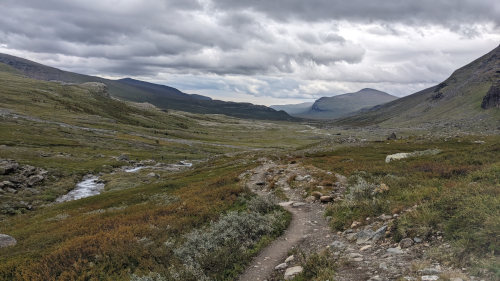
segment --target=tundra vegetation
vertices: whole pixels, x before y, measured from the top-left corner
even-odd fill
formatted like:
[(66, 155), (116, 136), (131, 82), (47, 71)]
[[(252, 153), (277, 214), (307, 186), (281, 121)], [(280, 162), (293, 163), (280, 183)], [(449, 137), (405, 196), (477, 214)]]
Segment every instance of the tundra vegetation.
[[(245, 267), (254, 255), (286, 229), (291, 215), (275, 204), (275, 199), (257, 197), (243, 184), (240, 175), (259, 165), (259, 158), (266, 157), (280, 163), (294, 163), (317, 168), (346, 176), (348, 185), (344, 200), (329, 203), (326, 212), (333, 232), (345, 230), (354, 222), (384, 214), (393, 214), (412, 207), (415, 211), (402, 214), (390, 227), (395, 243), (406, 237), (432, 237), (439, 232), (453, 246), (445, 252), (427, 252), (441, 262), (474, 268), (478, 274), (500, 277), (499, 249), (500, 207), (500, 136), (435, 133), (430, 136), (417, 129), (401, 129), (402, 139), (383, 141), (389, 132), (383, 128), (368, 131), (349, 128), (317, 128), (301, 123), (242, 120), (219, 115), (206, 115), (159, 110), (151, 106), (120, 101), (85, 85), (44, 82), (25, 78), (9, 67), (0, 65), (0, 158), (13, 160), (21, 166), (33, 166), (46, 171), (43, 181), (30, 188), (0, 189), (0, 232), (16, 238), (16, 245), (0, 249), (0, 280), (233, 280)], [(337, 261), (327, 251), (301, 258), (305, 269), (295, 280), (333, 280)], [(73, 201), (56, 203), (57, 198), (73, 188), (87, 174), (98, 175), (105, 183), (104, 191), (98, 195)], [(430, 150), (441, 151), (385, 163), (386, 155)], [(181, 160), (193, 162), (193, 168), (173, 170), (164, 168)], [(150, 166), (134, 173), (126, 173), (122, 167), (142, 164)], [(9, 181), (11, 174), (0, 175), (0, 182)], [(332, 178), (325, 178), (325, 186), (331, 187)], [(311, 187), (306, 190), (306, 196), (315, 190)], [(275, 195), (284, 197), (277, 187)], [(287, 181), (293, 186), (294, 176)]]

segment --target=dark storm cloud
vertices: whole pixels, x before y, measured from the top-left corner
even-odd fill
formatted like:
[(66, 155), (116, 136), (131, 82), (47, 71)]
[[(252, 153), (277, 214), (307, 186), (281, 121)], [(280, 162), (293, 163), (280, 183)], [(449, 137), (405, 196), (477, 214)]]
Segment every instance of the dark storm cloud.
[(382, 0), (311, 0), (307, 1), (299, 0), (276, 0), (270, 1), (250, 0), (218, 0), (214, 3), (222, 9), (232, 9), (236, 10), (247, 9), (252, 9), (266, 14), (273, 18), (284, 20), (296, 18), (308, 21), (335, 20), (346, 19), (367, 22), (373, 21), (392, 22), (399, 22), (415, 24), (438, 24), (465, 23), (483, 21), (493, 21), (500, 25), (500, 3), (495, 0), (401, 0), (394, 1)]

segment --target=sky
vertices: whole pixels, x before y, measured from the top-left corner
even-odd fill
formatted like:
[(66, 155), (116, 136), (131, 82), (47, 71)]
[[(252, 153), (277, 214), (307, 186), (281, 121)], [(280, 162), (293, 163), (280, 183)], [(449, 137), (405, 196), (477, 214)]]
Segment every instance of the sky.
[(330, 96), (357, 91), (368, 86), (398, 96), (404, 96), (434, 85), (447, 78), (453, 71), (500, 45), (500, 0), (307, 0), (108, 0), (1, 0), (2, 13), (0, 20), (0, 52), (22, 57), (69, 71), (111, 78), (130, 77), (175, 87), (185, 92), (201, 94), (217, 99), (250, 102), (263, 105), (309, 102), (323, 96)]

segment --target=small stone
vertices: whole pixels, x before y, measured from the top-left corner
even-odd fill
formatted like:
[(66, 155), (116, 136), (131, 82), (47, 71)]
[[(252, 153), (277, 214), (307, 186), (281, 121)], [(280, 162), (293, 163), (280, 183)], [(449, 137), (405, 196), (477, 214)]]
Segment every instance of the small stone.
[(383, 262), (379, 264), (379, 268), (383, 270), (388, 270), (388, 266), (387, 266), (386, 262)]
[(292, 256), (287, 257), (285, 261), (285, 263), (288, 263), (294, 260), (294, 255), (290, 255)]
[(389, 248), (385, 251), (387, 251), (387, 253), (394, 254), (400, 254), (405, 253), (399, 248)]
[(152, 172), (148, 174), (147, 175), (147, 176), (152, 178), (157, 177), (157, 174), (153, 172)]
[(282, 270), (287, 268), (287, 266), (288, 268), (287, 263), (282, 263), (278, 265), (273, 269), (278, 270)]
[(310, 194), (315, 197), (317, 200), (321, 198), (323, 195), (321, 192), (315, 191)]
[(353, 223), (352, 223), (350, 228), (354, 228), (361, 224), (361, 223), (357, 221), (353, 221)]
[(303, 202), (294, 202), (293, 204), (292, 202), (292, 207), (295, 208), (301, 207), (307, 204)]
[(44, 179), (44, 177), (40, 175), (34, 175), (29, 177), (27, 182), (28, 186), (32, 186), (43, 181)]
[(434, 275), (439, 274), (441, 273), (441, 269), (437, 267), (432, 268), (432, 267), (428, 268), (425, 268), (419, 271), (422, 275)]
[(322, 196), (321, 195), (320, 200), (322, 203), (327, 203), (333, 201), (333, 198), (330, 196)]
[(411, 238), (406, 238), (402, 239), (399, 243), (400, 247), (403, 248), (408, 248), (412, 246), (414, 242), (413, 241)]
[(13, 246), (17, 244), (17, 240), (14, 238), (8, 235), (4, 234), (0, 234), (0, 248), (6, 247)]
[(362, 262), (363, 260), (363, 258), (361, 257), (356, 258), (352, 259), (353, 261), (358, 262)]
[(393, 217), (389, 215), (382, 214), (382, 215), (378, 217), (379, 219), (384, 221), (387, 220), (391, 219)]
[(291, 279), (295, 276), (303, 271), (303, 267), (301, 266), (295, 266), (293, 267), (287, 268), (285, 272), (284, 277), (285, 280), (289, 280)]
[(435, 275), (423, 275), (425, 276), (421, 276), (421, 280), (424, 281), (434, 281), (439, 280), (439, 276)]
[(128, 155), (126, 154), (122, 154), (116, 158), (118, 159), (116, 160), (123, 161), (128, 161), (130, 160)]
[(330, 243), (330, 247), (331, 247), (335, 249), (342, 249), (346, 248), (346, 246), (343, 242), (336, 240), (338, 241), (334, 241), (331, 245)]
[(385, 225), (376, 230), (371, 239), (375, 242), (384, 237), (387, 230), (387, 225)]
[(418, 237), (414, 237), (413, 240), (415, 243), (421, 243), (422, 241), (422, 239)]
[(362, 247), (361, 246), (360, 251), (364, 251), (372, 247), (372, 245), (366, 245)]

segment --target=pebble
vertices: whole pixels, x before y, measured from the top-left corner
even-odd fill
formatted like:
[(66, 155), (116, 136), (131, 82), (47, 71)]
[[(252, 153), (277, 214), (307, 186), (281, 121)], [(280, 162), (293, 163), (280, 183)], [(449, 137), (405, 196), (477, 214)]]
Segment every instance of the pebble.
[(291, 262), (295, 259), (294, 256), (295, 255), (290, 255), (292, 256), (287, 257), (285, 261), (285, 263), (287, 263)]

